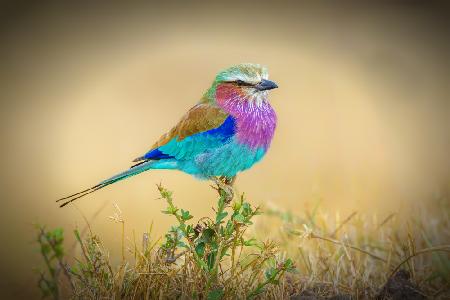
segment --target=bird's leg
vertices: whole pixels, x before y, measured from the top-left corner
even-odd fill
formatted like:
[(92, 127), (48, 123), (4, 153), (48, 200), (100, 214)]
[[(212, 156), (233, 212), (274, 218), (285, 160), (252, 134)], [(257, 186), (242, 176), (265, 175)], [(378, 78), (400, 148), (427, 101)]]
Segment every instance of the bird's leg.
[(224, 179), (225, 184), (228, 189), (227, 195), (229, 196), (225, 199), (225, 200), (228, 205), (232, 200), (234, 196), (234, 191), (233, 187), (236, 177), (237, 176), (234, 176), (230, 178), (229, 177), (225, 177), (225, 181)]
[(222, 177), (212, 177), (211, 179), (215, 182), (217, 186), (216, 190), (218, 191), (220, 197), (221, 195), (222, 197), (222, 190), (225, 194), (225, 201), (227, 204), (230, 203), (234, 196), (234, 193), (232, 185), (233, 185), (235, 178), (235, 176), (231, 178), (228, 178), (224, 176), (220, 176)]
[(234, 176), (230, 178), (229, 177), (225, 177), (225, 180), (224, 180), (227, 185), (232, 186), (234, 185), (236, 178), (236, 176)]

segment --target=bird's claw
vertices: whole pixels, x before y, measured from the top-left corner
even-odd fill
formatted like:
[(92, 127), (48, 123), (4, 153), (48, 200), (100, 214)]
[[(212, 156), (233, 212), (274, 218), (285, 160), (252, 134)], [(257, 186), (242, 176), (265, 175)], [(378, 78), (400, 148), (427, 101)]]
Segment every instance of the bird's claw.
[(234, 196), (234, 191), (232, 185), (233, 181), (234, 182), (233, 178), (230, 182), (227, 178), (223, 177), (217, 178), (219, 177), (214, 177), (211, 179), (215, 182), (216, 186), (210, 186), (214, 189), (219, 193), (219, 196), (224, 196), (224, 199), (225, 203), (229, 204), (232, 200)]

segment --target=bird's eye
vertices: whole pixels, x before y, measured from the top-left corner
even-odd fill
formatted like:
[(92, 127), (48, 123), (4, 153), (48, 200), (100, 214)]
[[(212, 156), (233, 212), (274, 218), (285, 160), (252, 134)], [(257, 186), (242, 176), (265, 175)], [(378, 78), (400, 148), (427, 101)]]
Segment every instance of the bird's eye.
[(246, 82), (242, 80), (236, 80), (235, 83), (239, 86), (252, 86), (253, 84)]

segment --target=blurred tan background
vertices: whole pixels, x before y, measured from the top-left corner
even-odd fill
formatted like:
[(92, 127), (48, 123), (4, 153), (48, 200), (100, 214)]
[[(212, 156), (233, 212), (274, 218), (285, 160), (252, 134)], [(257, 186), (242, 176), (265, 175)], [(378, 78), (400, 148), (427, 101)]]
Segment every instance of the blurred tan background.
[[(450, 180), (450, 82), (448, 5), (417, 1), (375, 5), (325, 2), (233, 3), (225, 1), (216, 5), (170, 3), (166, 4), (90, 6), (13, 2), (1, 5), (0, 53), (1, 213), (0, 277), (9, 297), (36, 296), (34, 267), (40, 265), (32, 223), (64, 227), (69, 236), (76, 226), (85, 226), (80, 212), (72, 206), (60, 210), (53, 200), (89, 186), (129, 166), (132, 159), (141, 154), (189, 108), (199, 99), (220, 69), (242, 62), (254, 62), (268, 66), (271, 78), (281, 87), (271, 92), (270, 99), (278, 114), (279, 123), (272, 147), (262, 162), (238, 177), (237, 188), (253, 203), (270, 203), (295, 211), (318, 201), (329, 210), (392, 212), (448, 194)], [(181, 173), (170, 171), (152, 171), (117, 184), (81, 200), (76, 205), (91, 221), (92, 229), (104, 237), (113, 257), (119, 251), (120, 227), (106, 218), (114, 212), (112, 204), (117, 202), (126, 221), (127, 236), (132, 239), (134, 229), (138, 239), (154, 220), (154, 237), (167, 230), (170, 219), (160, 213), (164, 206), (154, 186), (160, 182), (175, 192), (175, 202), (197, 217), (209, 213), (215, 196), (208, 184)], [(97, 218), (91, 217), (103, 206)]]

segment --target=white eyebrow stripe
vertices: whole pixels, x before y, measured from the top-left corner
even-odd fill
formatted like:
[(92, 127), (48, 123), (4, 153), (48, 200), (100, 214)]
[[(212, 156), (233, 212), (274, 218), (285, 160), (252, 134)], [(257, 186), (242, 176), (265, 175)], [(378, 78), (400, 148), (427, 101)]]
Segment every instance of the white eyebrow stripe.
[(261, 77), (259, 75), (258, 78), (253, 78), (246, 76), (245, 77), (241, 74), (238, 76), (233, 77), (235, 76), (229, 78), (230, 81), (235, 81), (240, 80), (246, 83), (252, 84), (256, 84), (260, 82), (261, 81)]

